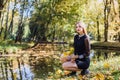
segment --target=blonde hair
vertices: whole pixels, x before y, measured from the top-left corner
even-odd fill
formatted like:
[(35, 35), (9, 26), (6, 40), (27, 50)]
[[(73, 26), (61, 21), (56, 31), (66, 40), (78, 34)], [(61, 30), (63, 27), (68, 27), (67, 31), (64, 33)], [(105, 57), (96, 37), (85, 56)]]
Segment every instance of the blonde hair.
[(80, 21), (76, 23), (77, 26), (78, 24), (78, 26), (83, 28), (83, 32), (86, 36), (87, 35), (86, 26), (82, 21)]

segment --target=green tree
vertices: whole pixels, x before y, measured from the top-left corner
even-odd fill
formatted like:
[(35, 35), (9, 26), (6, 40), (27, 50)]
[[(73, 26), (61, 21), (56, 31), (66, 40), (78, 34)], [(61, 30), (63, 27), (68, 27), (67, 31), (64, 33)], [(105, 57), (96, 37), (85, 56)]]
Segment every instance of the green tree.
[[(65, 37), (61, 34), (65, 33), (67, 33), (70, 32), (66, 30), (66, 31), (63, 29), (68, 29), (68, 27), (72, 27), (70, 28), (73, 29), (75, 28), (71, 28), (74, 26), (75, 22), (81, 19), (82, 8), (79, 7), (82, 7), (85, 2), (86, 4), (86, 0), (81, 1), (77, 0), (59, 0), (61, 1), (53, 0), (49, 0), (51, 1), (46, 1), (42, 2), (42, 0), (39, 5), (35, 6), (36, 11), (35, 15), (34, 13), (31, 19), (30, 26), (31, 34), (32, 38), (35, 38), (35, 40), (40, 41), (48, 41), (46, 40), (51, 38), (53, 39), (49, 41), (54, 41), (55, 36), (56, 37), (60, 39), (60, 38)], [(65, 25), (68, 25), (66, 24), (70, 24), (70, 26), (65, 27)], [(35, 33), (34, 31), (37, 29), (37, 30)], [(31, 25), (34, 24), (34, 26)]]
[(0, 0), (0, 18), (1, 20), (1, 15), (2, 11), (8, 0)]

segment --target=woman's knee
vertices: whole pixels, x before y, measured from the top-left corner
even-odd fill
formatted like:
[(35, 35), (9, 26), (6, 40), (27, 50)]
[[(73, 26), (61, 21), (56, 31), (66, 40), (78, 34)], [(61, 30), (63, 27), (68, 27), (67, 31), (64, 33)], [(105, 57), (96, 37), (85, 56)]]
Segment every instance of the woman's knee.
[(62, 62), (60, 63), (63, 63), (68, 62), (64, 59), (59, 60)]
[(66, 70), (70, 67), (72, 67), (67, 63), (69, 62), (66, 62), (62, 64), (62, 68), (65, 70)]
[(63, 63), (62, 66), (63, 69), (67, 68), (66, 67), (66, 63)]

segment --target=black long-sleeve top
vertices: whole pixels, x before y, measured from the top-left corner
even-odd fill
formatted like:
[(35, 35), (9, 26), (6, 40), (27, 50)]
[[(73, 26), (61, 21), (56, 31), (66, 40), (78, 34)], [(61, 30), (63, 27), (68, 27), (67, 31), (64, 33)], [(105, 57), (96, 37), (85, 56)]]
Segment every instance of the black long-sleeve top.
[(90, 43), (88, 37), (85, 35), (81, 36), (81, 38), (78, 34), (74, 36), (74, 54), (77, 55), (83, 55), (85, 57), (89, 56), (90, 52)]

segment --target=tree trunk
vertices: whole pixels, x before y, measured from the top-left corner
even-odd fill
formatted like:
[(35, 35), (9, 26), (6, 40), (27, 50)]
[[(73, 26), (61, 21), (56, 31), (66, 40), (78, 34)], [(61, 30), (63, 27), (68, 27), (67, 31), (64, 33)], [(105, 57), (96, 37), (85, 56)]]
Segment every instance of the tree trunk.
[(53, 43), (55, 39), (55, 32), (56, 34), (55, 29), (56, 26), (55, 25), (53, 29), (53, 33), (52, 36), (53, 34), (52, 41)]
[(17, 41), (21, 43), (23, 34), (24, 27), (23, 20), (24, 8), (25, 4), (25, 0), (23, 2), (22, 0), (21, 9), (20, 18), (18, 26), (18, 28), (16, 36), (15, 43), (17, 42)]
[(120, 30), (118, 33), (118, 40), (120, 43)]
[(115, 16), (117, 13), (115, 9), (115, 5), (114, 0), (111, 0), (111, 1), (113, 5), (113, 9)]
[(2, 11), (8, 0), (0, 0), (0, 18), (1, 20), (1, 15)]
[(4, 41), (7, 37), (8, 25), (9, 12), (9, 4), (10, 4), (8, 0), (8, 6), (7, 11), (6, 22), (4, 35)]
[(1, 20), (1, 24), (0, 35), (1, 36), (3, 29), (3, 24), (4, 16), (4, 12)]
[(4, 6), (4, 0), (0, 0), (0, 18), (1, 20), (1, 16), (2, 10)]
[(16, 0), (15, 0), (14, 5), (14, 7), (12, 11), (12, 17), (8, 30), (9, 34), (11, 34), (13, 30), (13, 24), (14, 20), (13, 22), (15, 10), (16, 4)]
[(105, 40), (103, 41), (107, 42), (108, 40), (108, 33), (109, 21), (109, 17), (111, 6), (111, 0), (110, 2), (107, 0), (105, 0), (104, 5), (105, 3), (104, 14), (104, 36)]
[[(119, 22), (120, 20), (120, 0), (118, 0), (119, 6)], [(120, 26), (120, 25), (119, 24), (119, 26)]]
[(100, 41), (100, 36), (99, 25), (99, 14), (96, 19), (97, 19), (97, 41)]
[(22, 42), (22, 38), (24, 29), (24, 24), (23, 23), (19, 23), (17, 34), (15, 41), (16, 44), (17, 41), (21, 43)]
[[(119, 27), (120, 25), (120, 0), (118, 0), (119, 6)], [(120, 43), (120, 30), (119, 28), (118, 36), (119, 38), (118, 39)]]
[(107, 26), (107, 21), (106, 17), (107, 15), (106, 16), (107, 6), (107, 0), (106, 0), (105, 4), (104, 13), (104, 34), (105, 42), (107, 42), (107, 31), (106, 33), (108, 25)]
[(37, 27), (39, 27), (36, 34), (36, 42), (38, 43), (42, 41), (47, 41), (47, 39), (45, 33), (46, 32), (45, 23), (41, 24)]

